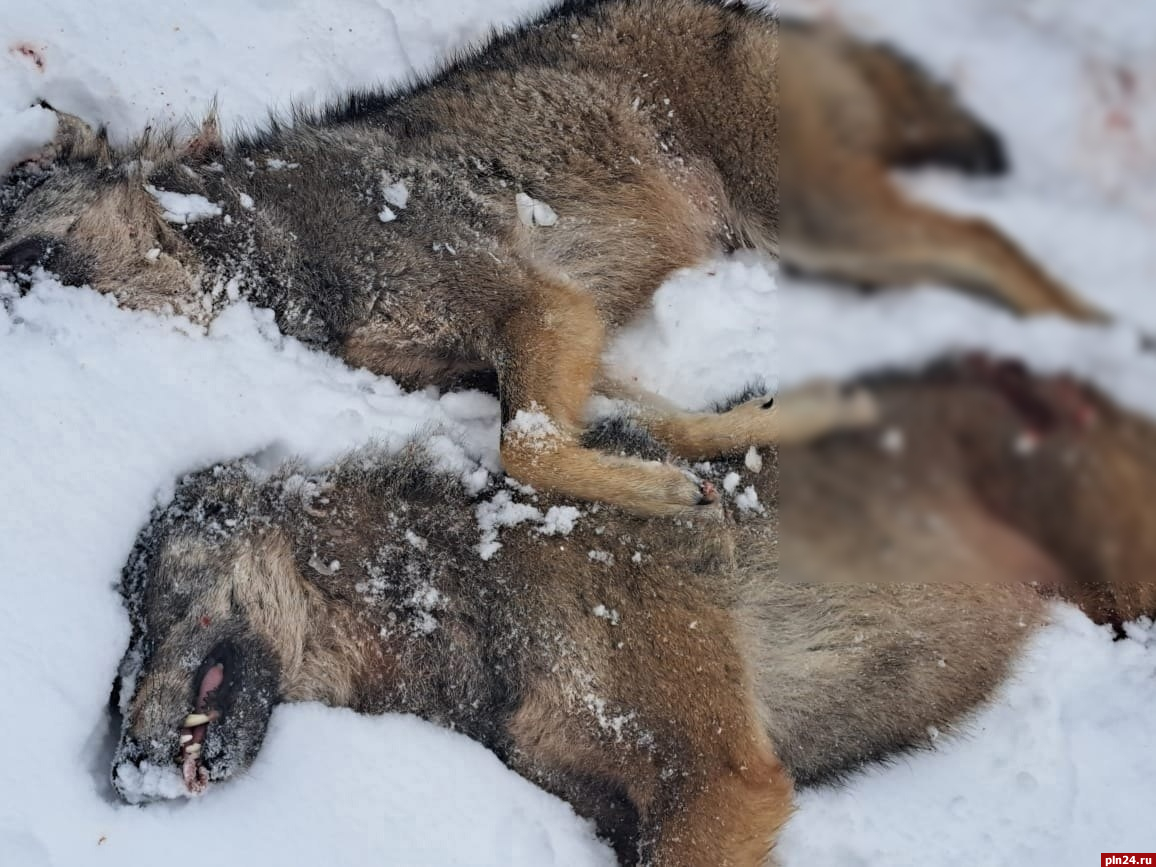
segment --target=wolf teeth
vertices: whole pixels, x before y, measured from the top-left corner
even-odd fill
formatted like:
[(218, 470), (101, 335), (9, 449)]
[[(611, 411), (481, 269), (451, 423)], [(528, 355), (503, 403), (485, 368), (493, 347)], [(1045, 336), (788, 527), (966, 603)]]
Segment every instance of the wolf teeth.
[(210, 718), (208, 715), (200, 713), (194, 713), (187, 716), (184, 722), (184, 727), (191, 728), (210, 723)]
[(184, 752), (186, 756), (195, 756), (199, 755), (202, 749), (202, 745), (199, 743), (190, 743), (184, 747)]
[(180, 741), (181, 745), (185, 745), (189, 743), (193, 740), (193, 735), (187, 733), (180, 736)]

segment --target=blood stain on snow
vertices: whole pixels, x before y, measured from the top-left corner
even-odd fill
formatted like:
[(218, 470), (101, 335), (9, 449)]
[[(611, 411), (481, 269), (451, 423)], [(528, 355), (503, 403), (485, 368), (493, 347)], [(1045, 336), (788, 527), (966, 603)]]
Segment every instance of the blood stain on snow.
[(35, 66), (38, 72), (43, 72), (46, 64), (42, 48), (38, 48), (28, 43), (17, 43), (10, 48), (10, 52), (27, 59)]

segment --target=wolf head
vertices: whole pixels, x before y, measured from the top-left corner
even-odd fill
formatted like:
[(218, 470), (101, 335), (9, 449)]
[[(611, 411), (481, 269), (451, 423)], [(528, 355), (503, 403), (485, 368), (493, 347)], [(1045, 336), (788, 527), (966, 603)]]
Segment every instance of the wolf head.
[[(160, 308), (187, 297), (198, 281), (198, 258), (156, 195), (156, 175), (179, 175), (181, 167), (193, 157), (204, 159), (214, 150), (205, 132), (178, 148), (172, 139), (146, 138), (124, 153), (113, 150), (105, 136), (74, 117), (59, 113), (57, 139), (38, 159), (47, 169), (33, 163), (18, 170), (20, 192), (0, 208), (0, 271), (18, 275), (42, 266), (70, 285), (88, 284), (99, 291), (134, 297), (134, 306)], [(193, 173), (186, 169), (185, 184), (192, 183)]]
[(260, 508), (252, 508), (242, 517), (237, 501), (227, 495), (239, 489), (236, 480), (213, 478), (211, 472), (184, 485), (173, 504), (157, 513), (142, 534), (125, 571), (122, 591), (129, 608), (134, 635), (120, 668), (113, 693), (124, 721), (111, 775), (116, 789), (130, 803), (202, 792), (210, 782), (229, 778), (249, 767), (260, 749), (271, 712), (283, 694), (281, 649), (294, 645), (291, 612), (300, 612), (299, 599), (279, 579), (296, 575), (291, 564), (281, 564), (279, 541), (253, 532), (250, 518), (260, 520)]
[[(386, 460), (370, 448), (316, 476), (306, 476), (291, 462), (272, 475), (246, 460), (193, 473), (178, 484), (172, 502), (156, 511), (141, 532), (123, 572), (121, 590), (132, 623), (132, 637), (113, 688), (113, 702), (122, 719), (120, 741), (113, 760), (112, 783), (121, 796), (133, 803), (200, 793), (212, 783), (233, 777), (250, 767), (261, 748), (273, 707), (281, 702), (318, 701), (334, 706), (383, 711), (394, 667), (380, 631), (394, 603), (415, 605), (413, 589), (425, 573), (413, 566), (426, 555), (374, 509), (396, 493), (400, 502), (420, 487), (437, 524), (447, 508), (443, 493), (459, 485), (453, 476), (428, 474), (424, 450)], [(376, 608), (367, 600), (356, 569), (339, 567), (368, 556), (381, 556), (381, 604)], [(476, 538), (473, 510), (464, 508), (459, 521), (471, 545)], [(327, 539), (350, 547), (324, 547), (334, 558), (319, 557), (317, 546)], [(310, 505), (318, 498), (328, 506)]]

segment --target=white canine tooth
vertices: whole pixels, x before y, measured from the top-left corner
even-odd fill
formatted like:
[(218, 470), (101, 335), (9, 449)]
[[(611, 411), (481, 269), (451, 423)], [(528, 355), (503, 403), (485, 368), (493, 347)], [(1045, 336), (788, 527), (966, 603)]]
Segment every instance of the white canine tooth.
[(188, 733), (180, 735), (180, 743), (183, 745), (190, 743), (193, 739), (193, 735)]
[(202, 749), (202, 745), (199, 743), (192, 743), (185, 746), (184, 751), (186, 756), (194, 756), (199, 755)]
[(194, 713), (187, 716), (184, 722), (184, 727), (191, 728), (209, 723), (211, 718), (208, 715), (200, 713)]

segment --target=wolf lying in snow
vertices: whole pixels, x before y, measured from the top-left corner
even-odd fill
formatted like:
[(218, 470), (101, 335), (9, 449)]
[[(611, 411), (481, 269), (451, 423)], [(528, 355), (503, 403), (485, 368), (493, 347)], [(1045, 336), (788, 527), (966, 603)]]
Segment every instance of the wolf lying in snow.
[[(813, 443), (700, 468), (727, 496), (727, 522), (635, 517), (615, 507), (577, 508), (551, 495), (524, 495), (500, 485), (474, 500), (429, 462), (419, 445), (393, 456), (366, 450), (317, 475), (291, 468), (263, 476), (243, 462), (192, 474), (144, 529), (124, 573), (123, 591), (134, 629), (117, 684), (124, 728), (113, 771), (115, 786), (130, 801), (203, 789), (242, 771), (256, 758), (274, 704), (314, 700), (367, 713), (408, 712), (457, 729), (489, 746), (508, 766), (591, 816), (625, 863), (708, 866), (763, 864), (790, 812), (793, 786), (836, 779), (866, 762), (930, 743), (929, 727), (950, 732), (996, 689), (1046, 611), (1032, 582), (1076, 599), (1102, 620), (1156, 611), (1156, 585), (1150, 578), (1156, 523), (1146, 495), (1156, 481), (1156, 428), (1069, 381), (1032, 378), (1014, 367), (979, 361), (868, 383), (884, 413), (884, 431), (840, 433)], [(610, 425), (587, 445), (611, 452), (655, 457), (662, 449), (627, 426)]]
[[(238, 296), (274, 310), (282, 331), (409, 385), (443, 382), (484, 370), (498, 374), (503, 417), (501, 456), (511, 475), (542, 490), (615, 503), (641, 514), (688, 514), (711, 505), (712, 493), (676, 467), (605, 455), (578, 442), (590, 392), (620, 389), (601, 361), (606, 335), (638, 314), (670, 273), (741, 245), (777, 255), (780, 246), (787, 262), (865, 283), (942, 278), (1001, 299), (1020, 311), (1092, 315), (991, 228), (903, 204), (887, 183), (886, 169), (894, 163), (943, 160), (974, 169), (998, 169), (1003, 163), (996, 139), (937, 86), (893, 53), (799, 23), (779, 26), (769, 13), (715, 0), (571, 0), (457, 60), (419, 85), (393, 92), (356, 93), (322, 112), (226, 145), (211, 122), (186, 144), (153, 135), (120, 154), (74, 118), (62, 117), (56, 169), (8, 215), (0, 236), (0, 266), (16, 273), (43, 264), (69, 282), (88, 283), (133, 307), (171, 308), (201, 320)], [(801, 432), (758, 398), (722, 417), (667, 408), (651, 412), (673, 452), (694, 459), (805, 435), (843, 422), (846, 406), (814, 406)]]

